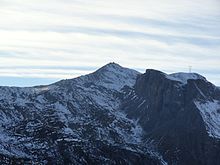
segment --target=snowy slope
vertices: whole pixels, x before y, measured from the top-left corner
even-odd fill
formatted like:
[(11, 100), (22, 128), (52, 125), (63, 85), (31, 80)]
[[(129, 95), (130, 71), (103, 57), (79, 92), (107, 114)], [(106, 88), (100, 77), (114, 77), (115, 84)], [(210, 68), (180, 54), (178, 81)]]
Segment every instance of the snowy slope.
[(183, 84), (187, 84), (187, 81), (190, 80), (195, 80), (200, 79), (206, 81), (205, 77), (202, 76), (196, 73), (187, 73), (182, 72), (178, 73), (175, 73), (167, 75), (165, 76), (169, 79), (175, 81), (177, 81)]
[(74, 79), (76, 80), (78, 84), (84, 84), (88, 82), (91, 82), (96, 85), (104, 87), (108, 89), (120, 91), (120, 89), (126, 85), (129, 86), (133, 86), (135, 83), (137, 75), (141, 74), (140, 73), (134, 70), (122, 67), (119, 65), (115, 63), (110, 63), (99, 69), (95, 72), (91, 74), (85, 76), (81, 76), (81, 77)]
[(207, 131), (209, 135), (210, 136), (216, 138), (220, 138), (220, 102), (216, 100), (212, 100), (214, 101), (209, 101), (203, 102), (195, 101), (195, 104), (200, 111), (201, 114), (203, 119), (206, 124)]
[[(157, 161), (163, 161), (157, 152), (149, 150), (147, 145), (142, 142), (143, 129), (135, 120), (128, 119), (122, 110), (120, 110), (120, 102), (122, 95), (121, 89), (125, 86), (133, 86), (135, 82), (138, 72), (130, 69), (124, 68), (114, 63), (110, 63), (91, 74), (68, 80), (64, 80), (48, 86), (41, 86), (30, 88), (18, 88), (0, 87), (0, 121), (3, 132), (1, 133), (0, 154), (12, 157), (30, 159), (35, 162), (48, 163), (59, 163), (63, 164), (67, 158), (62, 155), (63, 146), (68, 145), (66, 151), (70, 162), (75, 164), (90, 163), (87, 161), (112, 162), (116, 161), (120, 158), (113, 158), (114, 154), (106, 155), (107, 153), (98, 154), (102, 152), (102, 147), (108, 147), (108, 150), (122, 150), (123, 153), (130, 154), (131, 160), (126, 158), (128, 162), (139, 158), (134, 153), (142, 154), (151, 159)], [(89, 160), (85, 160), (85, 155), (89, 155)], [(119, 159), (125, 159), (123, 156)], [(76, 154), (71, 154), (77, 152)]]

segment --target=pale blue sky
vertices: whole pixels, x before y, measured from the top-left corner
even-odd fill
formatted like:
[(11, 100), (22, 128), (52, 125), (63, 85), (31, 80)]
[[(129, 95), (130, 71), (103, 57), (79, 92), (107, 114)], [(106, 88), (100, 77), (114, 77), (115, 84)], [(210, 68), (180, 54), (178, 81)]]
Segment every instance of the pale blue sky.
[(177, 72), (188, 72), (188, 66), (192, 66), (192, 70), (205, 76), (209, 80), (220, 87), (220, 0), (180, 0), (182, 1), (171, 0), (92, 0), (0, 0), (0, 85), (19, 86), (28, 86), (51, 83), (61, 79), (71, 78), (89, 73), (106, 64), (113, 61), (123, 66), (137, 69), (142, 72), (147, 68), (154, 68), (168, 73)]

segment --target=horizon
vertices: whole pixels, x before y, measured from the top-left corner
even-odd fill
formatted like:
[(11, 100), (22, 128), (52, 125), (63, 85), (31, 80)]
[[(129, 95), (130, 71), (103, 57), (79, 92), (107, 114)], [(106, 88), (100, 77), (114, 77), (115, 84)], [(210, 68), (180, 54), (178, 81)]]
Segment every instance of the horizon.
[(28, 87), (38, 85), (47, 85), (63, 79), (73, 78), (90, 73), (112, 61), (119, 64), (124, 67), (134, 69), (142, 73), (148, 68), (156, 69), (169, 74), (179, 72), (189, 72), (189, 66), (192, 66), (192, 71), (204, 76), (209, 81), (217, 86), (220, 86), (220, 30), (220, 1), (216, 0), (205, 1), (201, 0), (188, 1), (160, 0), (151, 1), (141, 0), (134, 1), (130, 0), (117, 2), (116, 0), (108, 1), (100, 1), (96, 0), (92, 1), (85, 0), (81, 1), (77, 0), (72, 1), (66, 0), (48, 0), (44, 1), (40, 0), (14, 0), (10, 1), (4, 0), (0, 0), (0, 19), (1, 23), (0, 28), (0, 86), (9, 86)]
[[(191, 68), (187, 71), (189, 72), (170, 72), (170, 73), (163, 71), (152, 68), (141, 69), (135, 68), (130, 68), (126, 67), (114, 62), (110, 62), (85, 74), (76, 76), (77, 77), (70, 77), (65, 79), (53, 78), (31, 78), (25, 77), (27, 78), (17, 77), (10, 77), (6, 78), (4, 77), (0, 77), (0, 82), (8, 85), (0, 85), (1, 88), (1, 86), (16, 87), (32, 87), (44, 85), (50, 85), (57, 82), (62, 80), (73, 79), (78, 77), (85, 76), (91, 73), (95, 72), (102, 67), (106, 66), (106, 65), (114, 63), (115, 64), (119, 65), (119, 66), (127, 69), (131, 69), (137, 71), (142, 74), (143, 74), (147, 71), (145, 70), (155, 70), (160, 71), (164, 73), (169, 75), (170, 74), (180, 73), (193, 74), (198, 74), (205, 77), (207, 80), (213, 84), (218, 87), (219, 86), (215, 84), (209, 80), (203, 75), (199, 73), (195, 72), (192, 72)], [(19, 80), (17, 86), (14, 82), (14, 81)], [(13, 83), (11, 85), (10, 83), (13, 81)]]

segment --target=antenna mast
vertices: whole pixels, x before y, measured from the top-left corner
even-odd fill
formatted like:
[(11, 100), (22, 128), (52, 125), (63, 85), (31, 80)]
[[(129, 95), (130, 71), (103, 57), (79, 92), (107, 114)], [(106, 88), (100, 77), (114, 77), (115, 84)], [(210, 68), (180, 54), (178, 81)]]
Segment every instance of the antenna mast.
[(192, 66), (189, 66), (189, 72), (190, 74), (192, 70)]

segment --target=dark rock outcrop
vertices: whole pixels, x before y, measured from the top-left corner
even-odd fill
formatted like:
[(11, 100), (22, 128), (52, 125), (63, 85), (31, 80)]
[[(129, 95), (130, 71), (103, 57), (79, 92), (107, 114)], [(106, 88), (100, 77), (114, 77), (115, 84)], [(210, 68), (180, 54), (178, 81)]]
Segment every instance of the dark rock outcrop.
[(219, 94), (219, 90), (217, 90), (215, 86), (203, 79), (189, 79), (186, 84), (171, 78), (167, 75), (161, 72), (153, 70), (146, 70), (145, 74), (139, 76), (133, 90), (132, 88), (125, 90), (128, 96), (124, 99), (123, 108), (130, 118), (138, 119), (145, 132), (145, 138), (154, 140), (155, 143), (164, 157), (168, 164), (196, 164), (198, 165), (207, 164), (211, 165), (216, 164), (220, 164), (220, 144), (218, 140), (209, 136), (206, 130), (206, 126), (200, 113), (194, 102), (196, 100), (204, 101), (216, 99), (220, 99)]

